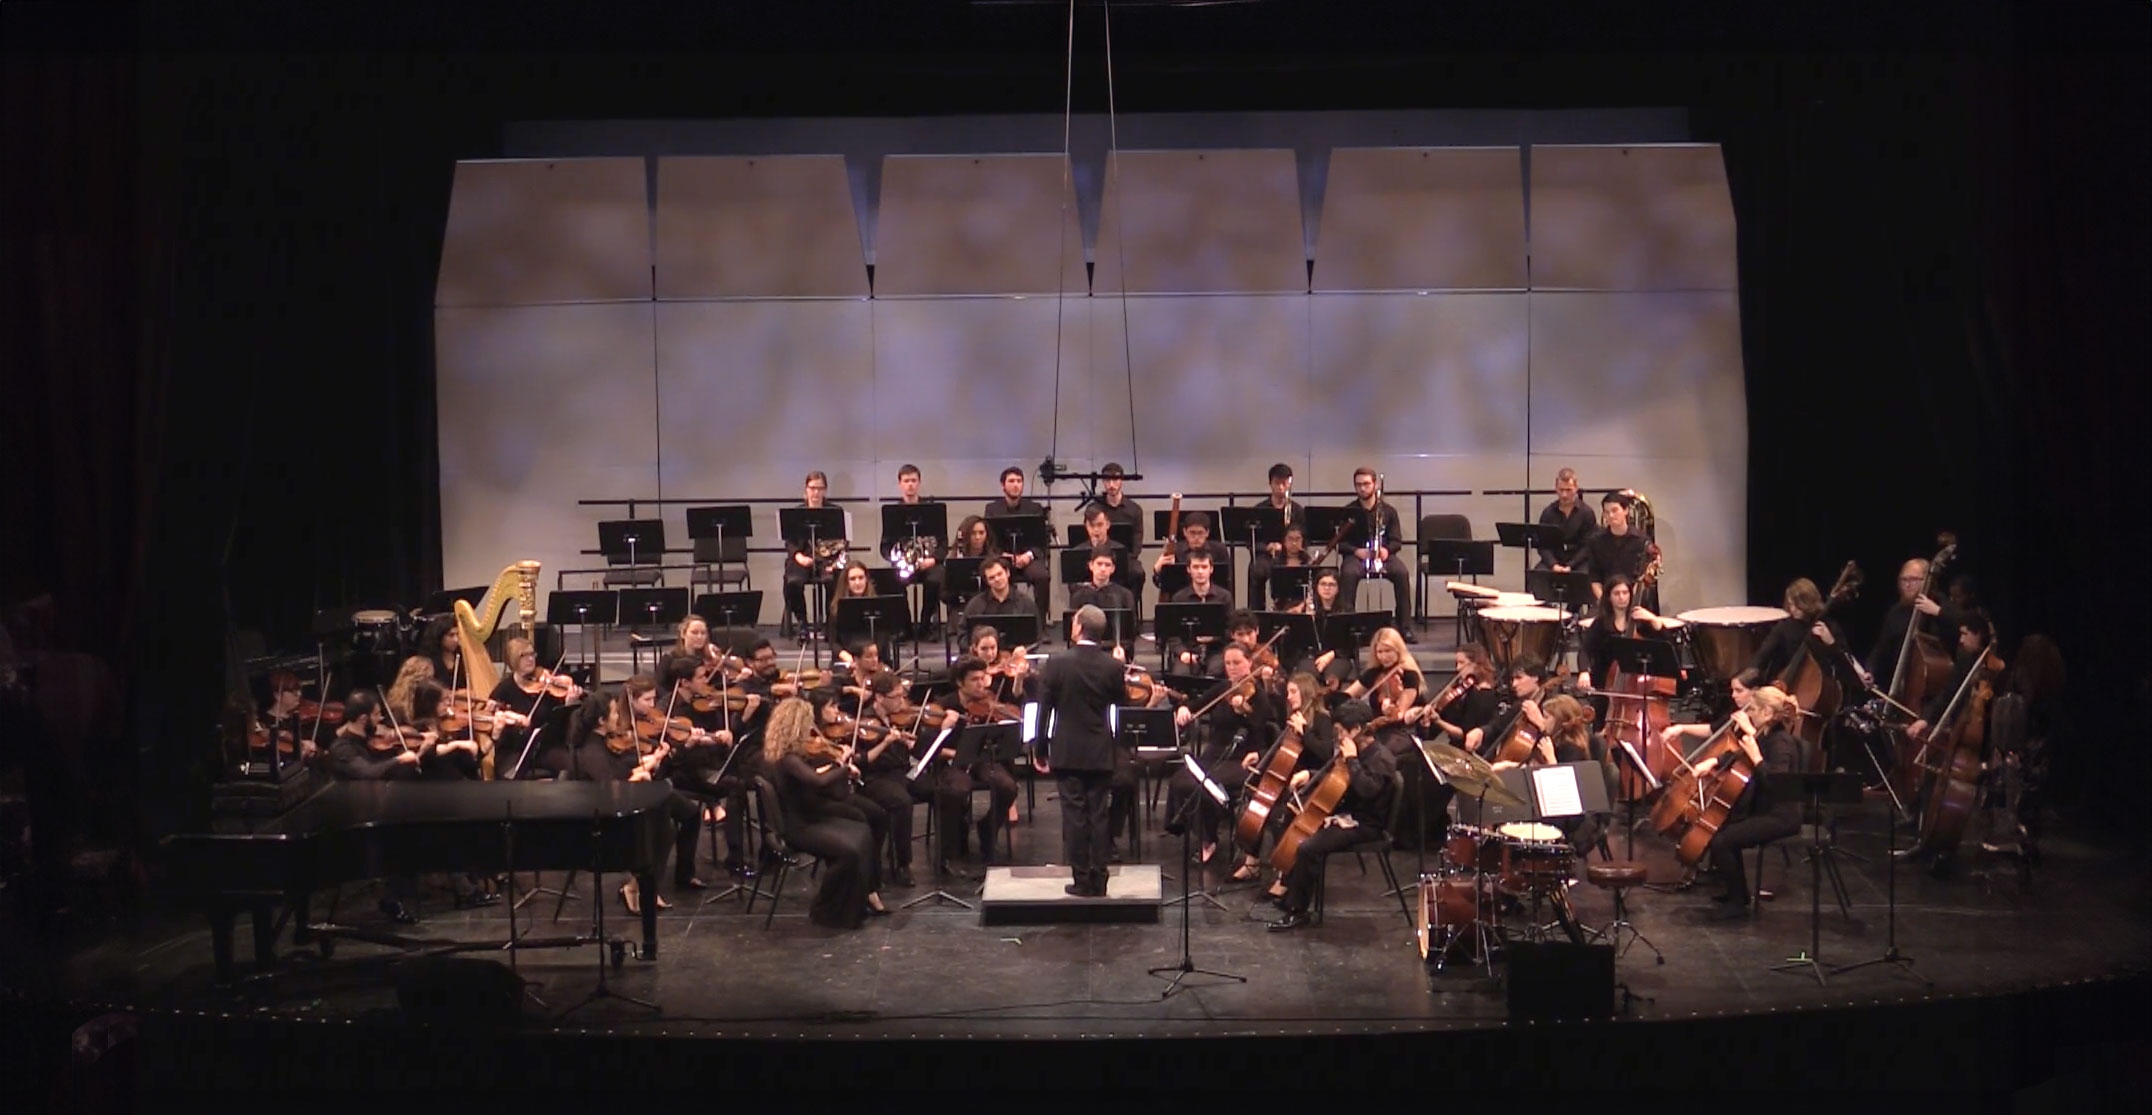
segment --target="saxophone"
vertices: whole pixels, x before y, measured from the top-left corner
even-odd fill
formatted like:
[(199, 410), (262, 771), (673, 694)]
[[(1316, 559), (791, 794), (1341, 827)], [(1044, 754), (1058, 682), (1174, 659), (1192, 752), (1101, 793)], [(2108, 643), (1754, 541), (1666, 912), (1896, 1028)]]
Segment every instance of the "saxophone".
[(498, 670), (486, 651), (486, 642), (494, 635), (512, 593), (519, 608), (516, 626), (528, 629), (534, 622), (536, 614), (536, 593), (540, 562), (525, 559), (503, 569), (475, 609), (463, 600), (455, 601), (454, 608), (461, 652), (470, 680), (470, 692), (475, 695), (490, 694), (499, 682)]

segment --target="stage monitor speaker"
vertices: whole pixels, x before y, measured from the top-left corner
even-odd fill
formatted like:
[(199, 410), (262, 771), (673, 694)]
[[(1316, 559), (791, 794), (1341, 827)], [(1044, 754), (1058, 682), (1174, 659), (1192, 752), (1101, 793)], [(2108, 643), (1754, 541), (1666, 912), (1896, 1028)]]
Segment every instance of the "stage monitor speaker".
[(394, 982), (400, 1008), (409, 1020), (429, 1024), (503, 1028), (511, 1028), (521, 1023), (524, 980), (505, 965), (494, 961), (452, 957), (434, 957), (409, 961), (396, 968)]
[(1604, 945), (1581, 945), (1566, 943), (1520, 943), (1510, 946), (1508, 989), (1508, 1010), (1511, 1021), (1574, 1021), (1607, 1019), (1613, 1016), (1615, 983), (1613, 947)]

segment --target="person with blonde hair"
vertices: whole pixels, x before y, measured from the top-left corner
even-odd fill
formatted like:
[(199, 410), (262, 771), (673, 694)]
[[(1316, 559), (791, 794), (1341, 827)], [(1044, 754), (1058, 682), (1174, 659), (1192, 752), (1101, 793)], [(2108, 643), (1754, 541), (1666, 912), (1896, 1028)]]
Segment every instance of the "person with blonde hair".
[(846, 756), (834, 750), (820, 734), (820, 717), (812, 701), (788, 696), (772, 709), (763, 739), (764, 766), (775, 786), (783, 814), (782, 834), (788, 845), (824, 860), (818, 888), (810, 905), (809, 918), (816, 925), (839, 929), (859, 929), (869, 914), (887, 914), (873, 890), (877, 856), (871, 825), (842, 809), (851, 793), (852, 770)]
[[(1803, 768), (1802, 742), (1794, 731), (1800, 714), (1797, 701), (1773, 684), (1753, 689), (1747, 708), (1734, 714), (1734, 740), (1753, 768), (1751, 779), (1713, 839), (1707, 852), (1726, 891), (1714, 898), (1722, 907), (1713, 914), (1715, 920), (1726, 920), (1744, 915), (1751, 901), (1742, 855), (1745, 850), (1796, 834), (1800, 826), (1800, 801), (1773, 792), (1769, 785), (1770, 775), (1790, 773)], [(1708, 775), (1721, 763), (1716, 757), (1697, 764), (1698, 775)]]

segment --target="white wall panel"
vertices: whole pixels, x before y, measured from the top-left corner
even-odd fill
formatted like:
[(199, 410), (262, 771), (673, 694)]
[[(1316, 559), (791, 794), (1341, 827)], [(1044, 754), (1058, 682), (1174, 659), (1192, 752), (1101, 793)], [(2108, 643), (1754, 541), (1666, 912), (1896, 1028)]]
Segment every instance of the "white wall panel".
[(641, 158), (474, 161), (457, 163), (434, 302), (438, 306), (492, 306), (649, 298), (651, 245), (644, 162)]
[(1731, 293), (1543, 293), (1531, 294), (1531, 441), (1534, 454), (1685, 457), (1746, 463), (1746, 407), (1740, 347), (1737, 296)]
[(1510, 148), (1340, 148), (1330, 153), (1311, 287), (1318, 291), (1370, 291), (1440, 289), (1521, 289), (1526, 285), (1524, 203), (1521, 150)]
[(658, 159), (656, 226), (657, 297), (664, 299), (836, 297), (863, 297), (868, 293), (861, 237), (843, 157), (832, 155), (739, 157), (670, 157)]
[(1735, 221), (1718, 145), (1668, 145), (1664, 146), (1534, 146), (1531, 151), (1531, 284), (1535, 289), (1648, 290), (1733, 290), (1737, 288)]
[(1096, 247), (1093, 289), (1101, 293), (1225, 293), (1305, 291), (1307, 274), (1296, 159), (1290, 149), (1121, 152), (1108, 160)]
[(544, 588), (550, 590), (560, 569), (603, 564), (577, 551), (596, 547), (596, 520), (622, 516), (576, 505), (576, 499), (650, 496), (657, 481), (656, 419), (650, 305), (646, 303), (437, 310), (435, 326), (444, 579), (449, 586), (488, 583), (509, 562), (533, 557), (544, 564)]
[(1309, 299), (1314, 323), (1314, 394), (1328, 403), (1317, 412), (1333, 412), (1340, 421), (1325, 439), (1333, 445), (1363, 453), (1483, 458), (1490, 454), (1522, 453), (1526, 420), (1527, 323), (1525, 297), (1513, 294), (1323, 295)]
[(1067, 159), (1057, 155), (890, 156), (883, 161), (876, 232), (876, 293), (885, 296), (1085, 293), (1084, 243)]

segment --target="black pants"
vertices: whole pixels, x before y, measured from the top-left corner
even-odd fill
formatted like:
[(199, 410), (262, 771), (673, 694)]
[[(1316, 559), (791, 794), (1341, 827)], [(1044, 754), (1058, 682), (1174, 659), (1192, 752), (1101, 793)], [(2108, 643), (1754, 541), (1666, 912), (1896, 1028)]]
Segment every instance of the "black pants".
[[(1393, 587), (1395, 624), (1402, 631), (1410, 615), (1412, 598), (1408, 571), (1405, 562), (1394, 554), (1381, 567), (1382, 575)], [(1362, 563), (1348, 552), (1342, 560), (1339, 572), (1339, 611), (1358, 611), (1358, 587), (1365, 578)]]
[(930, 624), (938, 622), (946, 573), (943, 567), (938, 563), (932, 568), (915, 574), (910, 583), (920, 586), (920, 603), (916, 621), (917, 626), (922, 628)]
[(1228, 802), (1222, 806), (1199, 788), (1194, 778), (1184, 767), (1178, 768), (1168, 783), (1166, 807), (1168, 818), (1179, 816), (1190, 795), (1196, 795), (1193, 830), (1199, 845), (1218, 844), (1218, 832), (1250, 775), (1237, 757), (1215, 760), (1206, 767), (1206, 773), (1228, 793)]
[(989, 806), (986, 814), (977, 821), (977, 832), (981, 843), (980, 856), (982, 863), (994, 863), (997, 839), (1001, 831), (1007, 827), (1007, 812), (1017, 799), (1018, 786), (1012, 773), (1000, 761), (985, 761), (974, 766), (971, 773), (974, 784), (983, 783), (989, 790)]
[(913, 819), (914, 799), (911, 792), (912, 781), (900, 774), (885, 774), (870, 778), (859, 793), (882, 808), (888, 819), (886, 847), (898, 869), (907, 869), (912, 861)]
[(1751, 898), (1741, 853), (1749, 848), (1794, 835), (1799, 831), (1798, 817), (1793, 811), (1753, 814), (1730, 822), (1719, 830), (1710, 844), (1710, 858), (1729, 894), (1745, 904)]
[(821, 926), (846, 929), (859, 928), (865, 921), (868, 895), (872, 892), (868, 872), (875, 859), (872, 830), (862, 821), (831, 816), (803, 822), (795, 820), (786, 836), (791, 847), (824, 860), (818, 888), (810, 906), (810, 921)]
[(854, 820), (867, 826), (870, 833), (869, 855), (863, 869), (866, 890), (870, 893), (879, 892), (881, 885), (881, 863), (892, 825), (890, 814), (880, 803), (862, 794), (856, 793), (848, 799), (827, 803), (824, 807), (823, 817)]
[(1316, 882), (1322, 875), (1324, 861), (1331, 854), (1364, 844), (1380, 841), (1383, 837), (1381, 831), (1369, 825), (1356, 825), (1349, 827), (1337, 824), (1327, 824), (1301, 843), (1294, 864), (1285, 876), (1286, 888), (1285, 902), (1288, 913), (1301, 914), (1307, 913)]
[(1107, 888), (1110, 835), (1108, 824), (1110, 790), (1113, 774), (1109, 771), (1077, 771), (1060, 773), (1059, 786), (1063, 823), (1064, 854), (1070, 864), (1073, 883), (1102, 895)]
[(1132, 750), (1117, 747), (1115, 768), (1109, 782), (1109, 847), (1118, 834), (1134, 831), (1132, 826), (1141, 791), (1140, 771)]
[(702, 830), (703, 804), (682, 792), (674, 791), (667, 800), (666, 810), (676, 827), (674, 850), (673, 878), (675, 886), (684, 886), (693, 878), (699, 838)]
[[(918, 779), (899, 779), (910, 803), (930, 802), (936, 813), (936, 861), (943, 864), (952, 861), (960, 854), (965, 814), (974, 784), (967, 772), (938, 762), (932, 771)], [(898, 853), (898, 863), (903, 866), (911, 861), (908, 848)]]
[(1248, 570), (1247, 608), (1252, 611), (1269, 610), (1268, 587), (1269, 578), (1273, 563), (1268, 553), (1258, 550), (1251, 554)]
[(788, 614), (792, 616), (798, 625), (804, 627), (808, 620), (806, 589), (811, 584), (816, 585), (822, 597), (824, 619), (827, 618), (827, 594), (830, 578), (818, 575), (814, 567), (803, 567), (788, 556), (783, 565), (783, 592)]
[(1048, 621), (1052, 574), (1050, 560), (1041, 559), (1020, 570), (1011, 567), (1012, 575), (1021, 578), (1028, 587), (1035, 604), (1039, 622), (1040, 642), (1047, 642), (1052, 629)]

